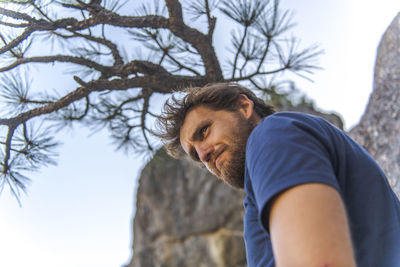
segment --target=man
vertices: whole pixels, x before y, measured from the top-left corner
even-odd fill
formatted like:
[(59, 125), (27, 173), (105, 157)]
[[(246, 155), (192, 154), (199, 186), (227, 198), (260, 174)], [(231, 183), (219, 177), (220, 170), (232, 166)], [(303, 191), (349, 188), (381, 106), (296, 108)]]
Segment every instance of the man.
[(257, 97), (249, 90), (236, 84), (219, 83), (199, 88), (190, 88), (182, 99), (172, 97), (171, 101), (166, 103), (164, 111), (159, 120), (159, 134), (170, 154), (176, 158), (186, 152), (194, 161), (202, 163), (216, 176), (234, 188), (244, 188), (247, 194), (245, 200), (244, 235), (248, 266), (308, 267), (330, 266), (393, 267), (400, 266), (400, 203), (379, 167), (368, 153), (340, 130), (318, 117), (297, 113), (281, 112), (275, 113), (273, 108)]

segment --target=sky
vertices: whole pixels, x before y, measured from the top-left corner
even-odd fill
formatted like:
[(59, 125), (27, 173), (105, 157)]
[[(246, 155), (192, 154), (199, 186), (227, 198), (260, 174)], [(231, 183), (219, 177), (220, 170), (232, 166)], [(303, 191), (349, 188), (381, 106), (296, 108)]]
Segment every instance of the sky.
[[(6, 189), (0, 196), (0, 266), (9, 267), (21, 267), (26, 266), (39, 267), (106, 267), (121, 266), (129, 261), (131, 256), (132, 228), (138, 178), (146, 160), (133, 155), (127, 155), (116, 151), (105, 131), (92, 135), (86, 128), (76, 127), (61, 134), (58, 139), (62, 140), (63, 144), (59, 149), (58, 165), (44, 168), (31, 175), (32, 181), (29, 186), (27, 195), (22, 197), (20, 206)], [(318, 43), (324, 51), (318, 62), (322, 68), (312, 76), (313, 82), (296, 78), (297, 86), (311, 98), (321, 110), (338, 112), (345, 122), (345, 128), (349, 129), (358, 122), (365, 108), (372, 90), (373, 72), (377, 46), (383, 33), (400, 9), (400, 2), (396, 0), (369, 1), (359, 0), (312, 1), (308, 0), (281, 0), (282, 7), (290, 9), (293, 13), (293, 21), (297, 23), (293, 35), (300, 38), (305, 46)], [(230, 37), (223, 24), (218, 21), (214, 43), (219, 57), (223, 57), (226, 50), (223, 44)], [(48, 70), (43, 77), (34, 77), (38, 79), (45, 79), (54, 87), (60, 86), (60, 81), (55, 79), (51, 80)]]

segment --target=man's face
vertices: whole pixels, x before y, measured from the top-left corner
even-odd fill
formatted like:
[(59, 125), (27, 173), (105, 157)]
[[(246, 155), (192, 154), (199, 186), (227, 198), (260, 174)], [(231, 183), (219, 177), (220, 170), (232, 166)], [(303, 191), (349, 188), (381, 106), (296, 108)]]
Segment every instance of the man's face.
[(180, 130), (180, 141), (182, 146), (186, 153), (190, 155), (193, 160), (200, 161), (206, 166), (208, 170), (228, 184), (235, 188), (244, 188), (244, 171), (246, 142), (249, 135), (255, 126), (241, 111), (231, 112), (223, 110), (216, 111), (203, 106), (198, 106), (189, 111)]

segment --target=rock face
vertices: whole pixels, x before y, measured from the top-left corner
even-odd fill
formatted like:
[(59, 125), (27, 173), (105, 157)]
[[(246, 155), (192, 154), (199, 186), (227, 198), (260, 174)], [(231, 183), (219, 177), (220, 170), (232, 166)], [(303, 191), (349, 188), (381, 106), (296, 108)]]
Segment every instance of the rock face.
[(384, 34), (378, 48), (374, 74), (374, 89), (371, 95), (365, 112), (359, 124), (350, 131), (350, 135), (359, 143), (365, 147), (377, 161), (385, 172), (391, 185), (400, 198), (400, 98), (400, 13), (399, 13)]
[(133, 247), (134, 253), (131, 263), (127, 266), (144, 267), (158, 266), (163, 267), (201, 267), (222, 266), (220, 267), (246, 266), (246, 261), (242, 230), (243, 204), (244, 192), (231, 189), (213, 176), (205, 169), (200, 168), (187, 159), (177, 160), (173, 159), (166, 154), (165, 150), (161, 149), (144, 169), (141, 176), (137, 196), (137, 203), (136, 214), (133, 225), (134, 238)]
[[(131, 261), (127, 267), (214, 267), (227, 267), (246, 266), (246, 259), (243, 238), (242, 226), (243, 208), (242, 203), (244, 192), (233, 190), (209, 174), (207, 170), (199, 168), (187, 159), (177, 160), (172, 159), (161, 149), (143, 170), (137, 195), (137, 205), (133, 228), (134, 237), (133, 246), (134, 253)], [(368, 150), (383, 168), (395, 190), (400, 195), (400, 130), (400, 15), (398, 15), (384, 35), (379, 47), (375, 70), (374, 90), (365, 113), (359, 125), (351, 130), (350, 135)], [(337, 115), (323, 116), (338, 126), (342, 127), (340, 119)], [(316, 113), (302, 107), (301, 111)]]

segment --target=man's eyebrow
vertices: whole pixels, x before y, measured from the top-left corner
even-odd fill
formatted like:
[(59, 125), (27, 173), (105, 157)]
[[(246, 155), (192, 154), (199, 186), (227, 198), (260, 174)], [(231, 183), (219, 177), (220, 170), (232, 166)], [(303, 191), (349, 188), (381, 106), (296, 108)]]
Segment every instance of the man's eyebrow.
[(189, 140), (192, 141), (196, 141), (200, 139), (200, 130), (206, 125), (210, 123), (210, 121), (211, 120), (207, 119), (199, 122), (195, 128), (195, 130), (191, 134)]
[[(205, 125), (209, 124), (211, 120), (209, 119), (203, 119), (205, 120), (201, 120), (196, 126), (194, 130), (189, 136), (188, 140), (192, 142), (200, 140), (200, 131)], [(188, 149), (188, 154), (194, 161), (198, 161), (200, 160), (197, 155), (197, 153), (193, 146), (190, 145)]]

